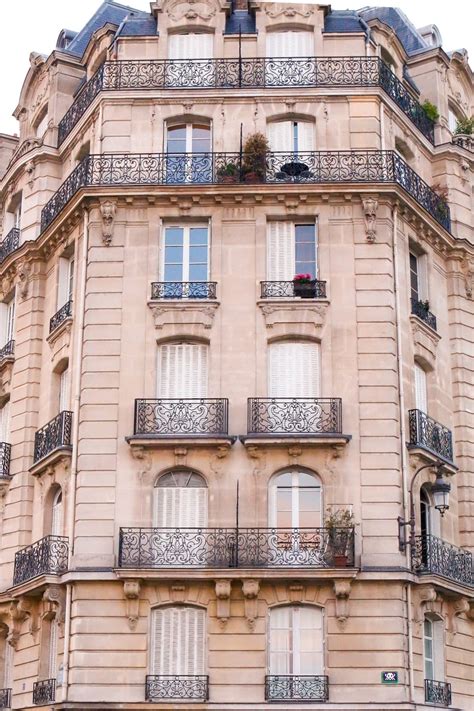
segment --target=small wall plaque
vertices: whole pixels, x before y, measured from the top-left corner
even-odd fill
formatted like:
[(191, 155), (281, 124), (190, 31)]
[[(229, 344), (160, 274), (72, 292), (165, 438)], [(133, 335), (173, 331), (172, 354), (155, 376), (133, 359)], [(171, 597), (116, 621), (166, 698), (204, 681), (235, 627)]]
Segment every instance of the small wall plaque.
[(381, 682), (384, 684), (398, 684), (398, 672), (396, 671), (383, 671), (381, 674)]

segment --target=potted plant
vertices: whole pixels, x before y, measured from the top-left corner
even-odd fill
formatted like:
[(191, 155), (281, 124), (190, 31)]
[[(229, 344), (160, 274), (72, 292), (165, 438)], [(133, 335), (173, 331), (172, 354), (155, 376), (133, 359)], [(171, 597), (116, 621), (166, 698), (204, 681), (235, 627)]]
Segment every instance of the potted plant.
[(426, 99), (422, 105), (422, 109), (423, 109), (427, 117), (434, 123), (439, 119), (439, 112), (437, 106), (432, 103)]
[(354, 518), (351, 510), (347, 508), (343, 508), (332, 510), (328, 507), (325, 522), (325, 527), (328, 531), (329, 549), (335, 567), (347, 567), (349, 555), (349, 547), (353, 540), (354, 532)]
[(434, 216), (439, 219), (443, 220), (447, 218), (449, 214), (449, 209), (447, 201), (448, 191), (447, 187), (443, 187), (439, 184), (435, 184), (431, 186), (431, 188), (438, 198), (439, 198), (434, 207)]
[(267, 154), (270, 149), (268, 141), (264, 134), (258, 132), (248, 136), (243, 147), (243, 155), (242, 172), (245, 182), (254, 183), (259, 183), (265, 181), (266, 170)]
[(309, 273), (302, 273), (300, 274), (296, 274), (293, 279), (294, 291), (294, 295), (303, 298), (315, 298), (316, 292), (315, 281)]
[(226, 164), (217, 169), (217, 178), (219, 183), (237, 183), (239, 180), (239, 167), (234, 163), (226, 163)]
[(464, 135), (471, 136), (474, 132), (474, 115), (469, 118), (457, 119), (456, 126), (454, 133), (457, 135)]

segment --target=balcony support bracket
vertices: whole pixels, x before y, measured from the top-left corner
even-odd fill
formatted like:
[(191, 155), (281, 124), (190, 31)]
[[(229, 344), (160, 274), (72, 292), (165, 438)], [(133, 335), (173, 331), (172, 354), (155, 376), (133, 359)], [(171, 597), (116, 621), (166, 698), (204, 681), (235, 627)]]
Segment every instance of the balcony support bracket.
[(345, 624), (349, 616), (349, 599), (351, 591), (351, 580), (343, 579), (336, 579), (334, 582), (335, 606), (336, 612), (336, 618), (341, 625)]
[(256, 620), (258, 616), (258, 597), (260, 586), (259, 580), (244, 580), (242, 584), (242, 590), (244, 597), (244, 607), (245, 615), (249, 627), (252, 632), (254, 632)]
[(215, 592), (217, 600), (217, 616), (222, 627), (224, 627), (230, 617), (230, 604), (231, 584), (230, 580), (221, 579), (215, 581)]
[(140, 581), (134, 581), (124, 580), (124, 595), (126, 599), (126, 614), (128, 621), (129, 628), (133, 631), (136, 628), (139, 617), (139, 613)]

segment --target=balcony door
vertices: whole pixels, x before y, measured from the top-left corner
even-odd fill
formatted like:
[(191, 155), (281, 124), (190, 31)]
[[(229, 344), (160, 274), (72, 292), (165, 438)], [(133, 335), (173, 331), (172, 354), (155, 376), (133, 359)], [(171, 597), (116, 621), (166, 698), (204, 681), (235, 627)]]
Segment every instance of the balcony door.
[(268, 392), (270, 398), (316, 398), (320, 396), (320, 349), (319, 344), (307, 341), (281, 341), (269, 345)]
[(414, 368), (415, 392), (415, 408), (426, 414), (428, 410), (427, 383), (426, 371), (417, 363), (415, 363)]
[(175, 529), (192, 528), (206, 528), (208, 517), (208, 491), (206, 483), (202, 477), (197, 473), (185, 470), (169, 472), (158, 479), (155, 485), (154, 496), (153, 526), (159, 528)]
[(74, 259), (60, 258), (58, 268), (58, 280), (57, 303), (57, 309), (60, 309), (73, 299), (73, 286), (74, 264)]
[[(182, 225), (165, 225), (164, 230), (164, 245), (162, 250), (161, 271), (162, 281), (170, 283), (168, 289), (165, 285), (164, 292), (165, 297), (182, 298), (187, 295), (193, 298), (205, 298), (207, 294), (206, 282), (209, 278), (209, 230), (208, 225), (198, 225), (184, 224)], [(182, 285), (187, 282), (204, 282), (202, 287), (198, 284), (192, 284), (189, 289)]]
[(266, 50), (267, 58), (271, 59), (278, 58), (313, 57), (315, 53), (314, 46), (314, 35), (312, 31), (296, 30), (284, 30), (286, 31), (268, 32), (266, 36)]
[(0, 442), (6, 443), (10, 443), (10, 400), (7, 400), (1, 408), (0, 406)]
[(323, 615), (321, 609), (303, 606), (285, 606), (276, 608), (270, 610), (269, 619), (269, 674), (295, 676), (302, 675), (324, 675), (323, 642)]
[(267, 134), (271, 151), (279, 153), (294, 154), (309, 152), (314, 150), (314, 140), (315, 124), (308, 121), (276, 121), (268, 124), (267, 129)]
[(292, 281), (296, 274), (310, 274), (312, 279), (316, 279), (318, 275), (317, 262), (317, 232), (315, 223), (297, 223), (282, 221), (269, 221), (267, 225), (267, 277), (269, 281)]
[(212, 175), (211, 130), (209, 125), (189, 123), (181, 123), (167, 127), (166, 148), (167, 157), (166, 162), (166, 183), (211, 183)]
[(15, 296), (8, 301), (0, 303), (0, 348), (2, 348), (10, 342), (14, 340), (15, 322)]
[[(196, 60), (211, 59), (213, 56), (213, 44), (214, 38), (213, 34), (207, 33), (181, 33), (177, 34), (172, 34), (168, 36), (168, 58), (171, 60)], [(187, 64), (186, 68), (188, 76), (192, 73), (192, 65)], [(189, 85), (194, 87), (194, 83)]]
[[(190, 676), (203, 675), (205, 671), (205, 611), (197, 608), (181, 606), (153, 610), (151, 616), (151, 640), (150, 671), (151, 675), (166, 676)], [(187, 694), (183, 693), (183, 699)]]
[(63, 504), (62, 491), (60, 490), (56, 492), (53, 500), (52, 507), (51, 530), (51, 534), (55, 536), (61, 536), (63, 533)]
[(180, 342), (178, 343), (169, 343), (159, 346), (158, 351), (157, 397), (167, 399), (199, 399), (207, 397), (208, 373), (208, 348), (206, 344)]
[(443, 621), (435, 616), (425, 615), (424, 620), (423, 632), (424, 654), (424, 673), (425, 679), (439, 681), (443, 681), (445, 677), (444, 662), (444, 644)]

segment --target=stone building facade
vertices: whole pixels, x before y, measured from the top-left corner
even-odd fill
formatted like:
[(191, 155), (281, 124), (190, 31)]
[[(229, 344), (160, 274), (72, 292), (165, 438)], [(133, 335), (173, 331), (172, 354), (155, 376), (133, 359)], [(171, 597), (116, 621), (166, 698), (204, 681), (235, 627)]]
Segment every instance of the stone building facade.
[[(474, 548), (473, 139), (455, 129), (474, 112), (472, 74), (465, 51), (444, 52), (436, 26), (416, 30), (400, 11), (385, 7), (337, 13), (328, 6), (206, 0), (158, 0), (147, 13), (105, 1), (80, 33), (63, 30), (50, 57), (32, 54), (18, 104), (19, 138), (0, 134), (0, 349), (0, 689), (0, 705), (17, 709), (199, 709), (258, 711), (268, 708), (406, 711), (438, 705), (467, 710), (474, 704), (474, 579), (471, 552)], [(446, 484), (450, 485), (449, 509), (441, 516)]]

